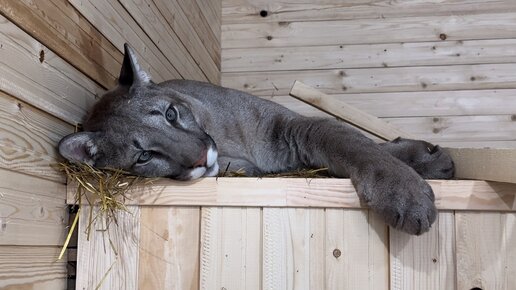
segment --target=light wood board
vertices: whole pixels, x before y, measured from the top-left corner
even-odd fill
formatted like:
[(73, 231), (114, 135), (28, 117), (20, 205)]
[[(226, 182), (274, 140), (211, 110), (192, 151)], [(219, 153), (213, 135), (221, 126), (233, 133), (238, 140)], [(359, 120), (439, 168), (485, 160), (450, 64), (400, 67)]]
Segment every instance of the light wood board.
[[(191, 182), (185, 182), (162, 179), (155, 181), (151, 184), (133, 188), (126, 194), (128, 198), (124, 203), (134, 205), (230, 206), (273, 207), (316, 207), (339, 208), (361, 208), (358, 197), (350, 180), (346, 179), (262, 178), (204, 178)], [(482, 210), (511, 211), (516, 209), (516, 184), (466, 180), (429, 180), (436, 196), (436, 204), (439, 209), (446, 210)], [(76, 186), (70, 183), (67, 188), (69, 203), (75, 203)]]

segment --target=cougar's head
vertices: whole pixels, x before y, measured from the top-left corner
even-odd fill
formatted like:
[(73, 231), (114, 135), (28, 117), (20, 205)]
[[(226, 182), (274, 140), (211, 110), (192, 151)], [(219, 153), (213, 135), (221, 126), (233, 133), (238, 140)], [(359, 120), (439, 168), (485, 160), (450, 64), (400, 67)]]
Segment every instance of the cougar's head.
[(188, 97), (168, 87), (155, 84), (137, 62), (134, 51), (126, 43), (124, 57), (118, 87), (108, 92), (100, 99), (83, 125), (85, 131), (66, 136), (59, 142), (59, 153), (69, 161), (84, 163), (101, 168), (118, 168), (137, 175), (152, 177), (164, 176), (180, 180), (190, 180), (205, 176), (213, 176), (218, 173), (217, 152), (213, 139), (206, 133), (193, 113)]

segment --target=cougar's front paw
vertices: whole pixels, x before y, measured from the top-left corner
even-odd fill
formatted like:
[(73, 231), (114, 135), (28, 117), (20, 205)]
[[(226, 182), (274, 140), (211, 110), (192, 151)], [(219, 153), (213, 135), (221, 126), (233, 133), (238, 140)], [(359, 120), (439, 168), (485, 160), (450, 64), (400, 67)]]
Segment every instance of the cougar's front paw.
[(381, 144), (382, 148), (411, 167), (421, 176), (426, 179), (449, 179), (453, 177), (455, 169), (453, 161), (450, 155), (438, 145), (434, 145), (425, 141), (400, 138), (393, 140), (393, 141)]
[(388, 224), (395, 228), (411, 234), (418, 235), (428, 231), (436, 218), (437, 212), (434, 202), (434, 194), (431, 187), (419, 176), (415, 172), (407, 170), (393, 171), (395, 170), (381, 170), (376, 172), (374, 177), (368, 183), (364, 188), (364, 200), (370, 208), (382, 216)]

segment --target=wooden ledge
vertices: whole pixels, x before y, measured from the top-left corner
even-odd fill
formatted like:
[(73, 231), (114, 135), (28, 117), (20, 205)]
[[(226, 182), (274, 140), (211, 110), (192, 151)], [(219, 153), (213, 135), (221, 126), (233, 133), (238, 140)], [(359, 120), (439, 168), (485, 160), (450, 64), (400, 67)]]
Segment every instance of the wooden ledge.
[[(336, 208), (361, 208), (356, 192), (349, 179), (314, 179), (292, 178), (205, 178), (190, 182), (182, 182), (165, 179), (159, 179), (151, 185), (134, 187), (127, 195), (128, 199), (123, 202), (128, 205), (198, 206), (234, 206), (257, 207), (313, 207)], [(516, 184), (468, 180), (430, 180), (429, 182), (435, 193), (437, 207), (442, 210), (473, 210), (496, 211), (516, 211)], [(77, 185), (69, 184), (67, 190), (67, 199), (69, 204), (73, 204)]]

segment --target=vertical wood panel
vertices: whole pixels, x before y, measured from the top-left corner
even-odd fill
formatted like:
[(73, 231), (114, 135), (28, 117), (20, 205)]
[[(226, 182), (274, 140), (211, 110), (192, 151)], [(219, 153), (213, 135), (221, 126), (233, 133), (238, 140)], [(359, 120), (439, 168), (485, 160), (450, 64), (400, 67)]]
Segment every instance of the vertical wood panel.
[(454, 214), (449, 212), (440, 212), (437, 219), (430, 231), (420, 236), (412, 236), (394, 229), (390, 230), (391, 284), (391, 289), (395, 290), (426, 289), (456, 289), (455, 270), (455, 253)]
[(506, 290), (513, 289), (516, 284), (516, 276), (514, 275), (516, 267), (516, 261), (514, 258), (516, 255), (516, 218), (514, 213), (464, 213), (456, 213), (457, 260), (457, 275), (458, 289), (471, 289), (477, 287), (481, 289)]
[(138, 270), (138, 289), (195, 290), (199, 288), (199, 243), (200, 209), (196, 207), (151, 207), (140, 208), (140, 232)]
[[(117, 224), (111, 224), (108, 231), (105, 230), (105, 226), (101, 220), (98, 220), (92, 227), (88, 242), (85, 231), (89, 224), (90, 206), (82, 205), (79, 220), (79, 238), (77, 264), (77, 276), (76, 285), (77, 289), (96, 289), (97, 285), (102, 290), (122, 289), (129, 290), (138, 289), (138, 274), (140, 235), (140, 208), (137, 206), (128, 206), (128, 212), (122, 211), (116, 211)], [(96, 206), (93, 211), (94, 218), (98, 209)], [(116, 251), (112, 249), (111, 243)]]
[(202, 210), (200, 289), (221, 289), (234, 290), (243, 289), (254, 290), (261, 289), (261, 222), (261, 210), (257, 208), (227, 208), (205, 207)]
[(326, 209), (326, 289), (388, 289), (388, 281), (389, 267), (387, 226), (375, 215), (366, 210), (348, 210)]

